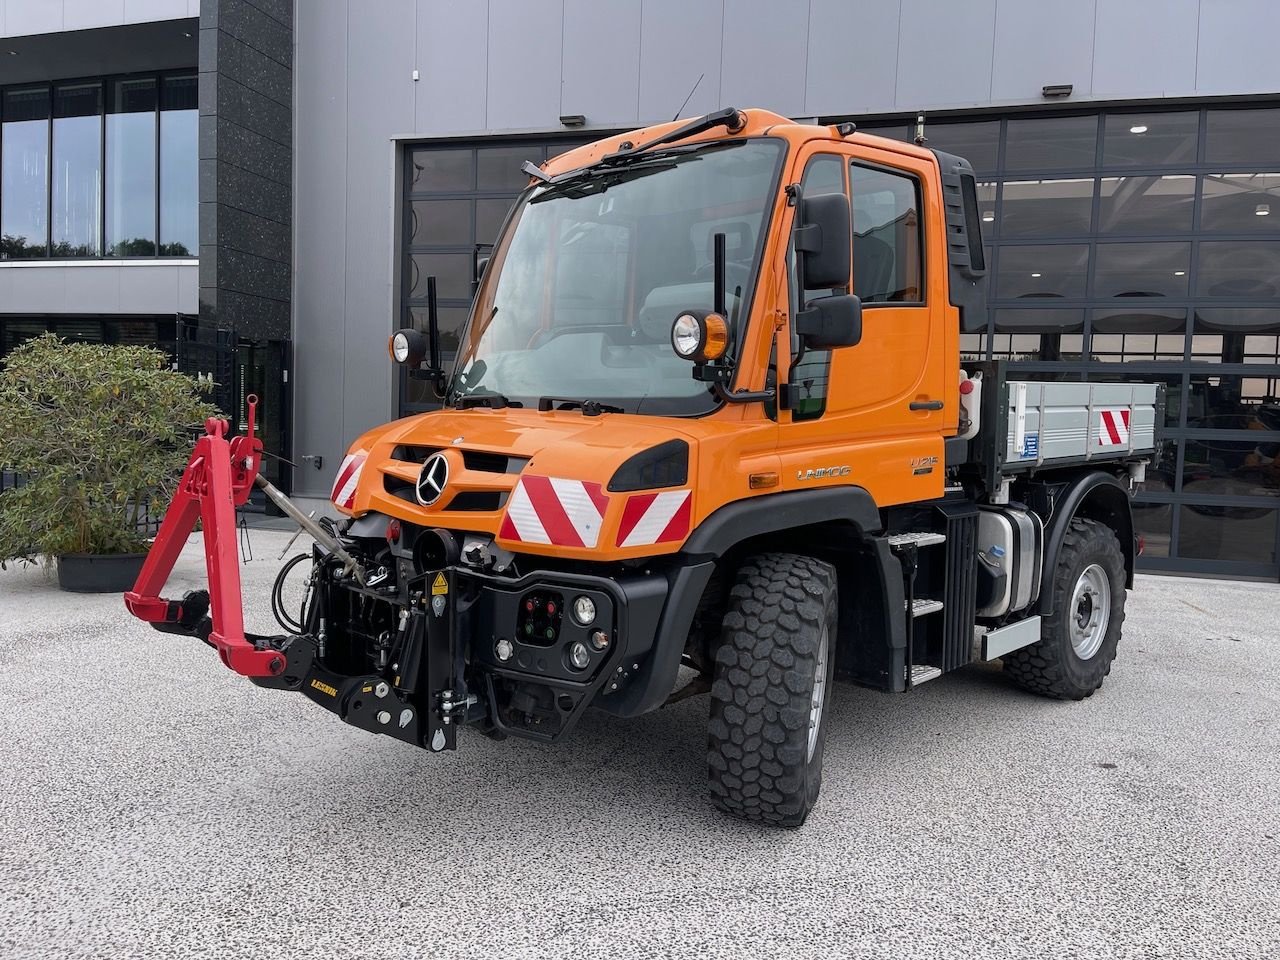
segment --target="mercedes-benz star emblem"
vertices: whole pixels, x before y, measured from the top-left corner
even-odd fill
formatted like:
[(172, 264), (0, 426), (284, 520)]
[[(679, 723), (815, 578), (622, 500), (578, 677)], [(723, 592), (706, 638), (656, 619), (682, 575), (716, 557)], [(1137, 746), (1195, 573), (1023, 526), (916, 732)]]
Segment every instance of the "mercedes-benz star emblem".
[(415, 487), (416, 498), (421, 505), (430, 506), (440, 498), (448, 481), (449, 468), (448, 462), (443, 454), (435, 453), (426, 459)]

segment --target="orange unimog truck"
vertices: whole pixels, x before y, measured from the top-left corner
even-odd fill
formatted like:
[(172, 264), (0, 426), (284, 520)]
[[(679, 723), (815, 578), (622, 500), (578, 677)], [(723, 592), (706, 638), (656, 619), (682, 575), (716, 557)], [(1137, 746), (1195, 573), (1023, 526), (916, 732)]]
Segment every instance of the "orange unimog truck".
[(242, 501), (255, 479), (260, 442), (251, 436), (227, 442), (213, 423), (184, 480), (184, 517), (204, 510), (213, 597), (157, 598), (176, 548), (164, 530), (128, 606), (162, 629), (201, 635), (231, 667), (266, 686), (299, 691), (354, 725), (436, 751), (454, 748), (458, 728), (546, 741), (564, 739), (589, 707), (628, 718), (709, 690), (708, 770), (712, 802), (735, 816), (799, 826), (818, 799), (831, 686), (838, 679), (897, 694), (972, 662), (999, 659), (1014, 683), (1044, 696), (1080, 700), (1100, 687), (1116, 654), (1137, 548), (1129, 499), (1156, 447), (1161, 398), (1157, 385), (1010, 381), (1002, 365), (961, 363), (960, 332), (986, 329), (984, 258), (972, 168), (962, 158), (833, 126), (802, 125), (763, 110), (725, 109), (690, 122), (662, 124), (598, 141), (535, 167), (478, 279), (477, 295), (451, 371), (443, 370), (433, 309), (428, 331), (400, 330), (389, 343), (394, 359), (437, 387), (444, 408), (383, 425), (354, 440), (335, 480), (332, 501), (346, 518), (316, 533), (307, 598), (284, 636), (243, 634), (229, 500)]

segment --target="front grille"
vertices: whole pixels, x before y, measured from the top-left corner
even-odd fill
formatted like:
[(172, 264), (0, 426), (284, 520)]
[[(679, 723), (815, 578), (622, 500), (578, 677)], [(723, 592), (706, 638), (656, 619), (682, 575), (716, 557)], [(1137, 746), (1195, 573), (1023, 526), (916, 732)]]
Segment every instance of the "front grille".
[(387, 493), (411, 503), (417, 503), (415, 485), (389, 474), (383, 474), (384, 488)]
[(406, 462), (421, 464), (430, 456), (435, 453), (440, 452), (441, 448), (424, 446), (398, 445), (391, 451), (391, 459)]
[(503, 454), (471, 450), (462, 450), (463, 465), (469, 470), (478, 472), (501, 473), (519, 473), (530, 458), (510, 456)]
[(472, 512), (483, 512), (500, 510), (504, 506), (507, 496), (505, 491), (466, 491), (456, 495), (444, 508), (449, 511)]

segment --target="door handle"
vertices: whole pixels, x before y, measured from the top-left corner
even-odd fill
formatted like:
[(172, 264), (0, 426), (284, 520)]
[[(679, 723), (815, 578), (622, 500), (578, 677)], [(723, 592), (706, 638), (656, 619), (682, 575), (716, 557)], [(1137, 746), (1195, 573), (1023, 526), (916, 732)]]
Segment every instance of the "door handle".
[(941, 400), (919, 400), (910, 402), (909, 409), (913, 411), (934, 411), (943, 409), (945, 403)]

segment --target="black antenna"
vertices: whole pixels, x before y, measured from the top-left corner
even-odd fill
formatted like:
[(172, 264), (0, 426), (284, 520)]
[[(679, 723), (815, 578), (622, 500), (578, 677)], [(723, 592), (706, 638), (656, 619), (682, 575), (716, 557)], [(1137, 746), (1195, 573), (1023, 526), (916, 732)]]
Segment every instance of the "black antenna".
[(713, 237), (713, 310), (723, 318), (726, 314), (726, 234), (718, 231)]
[(705, 72), (699, 76), (699, 77), (676, 113), (673, 117), (673, 122), (678, 119), (691, 98), (705, 76)]

